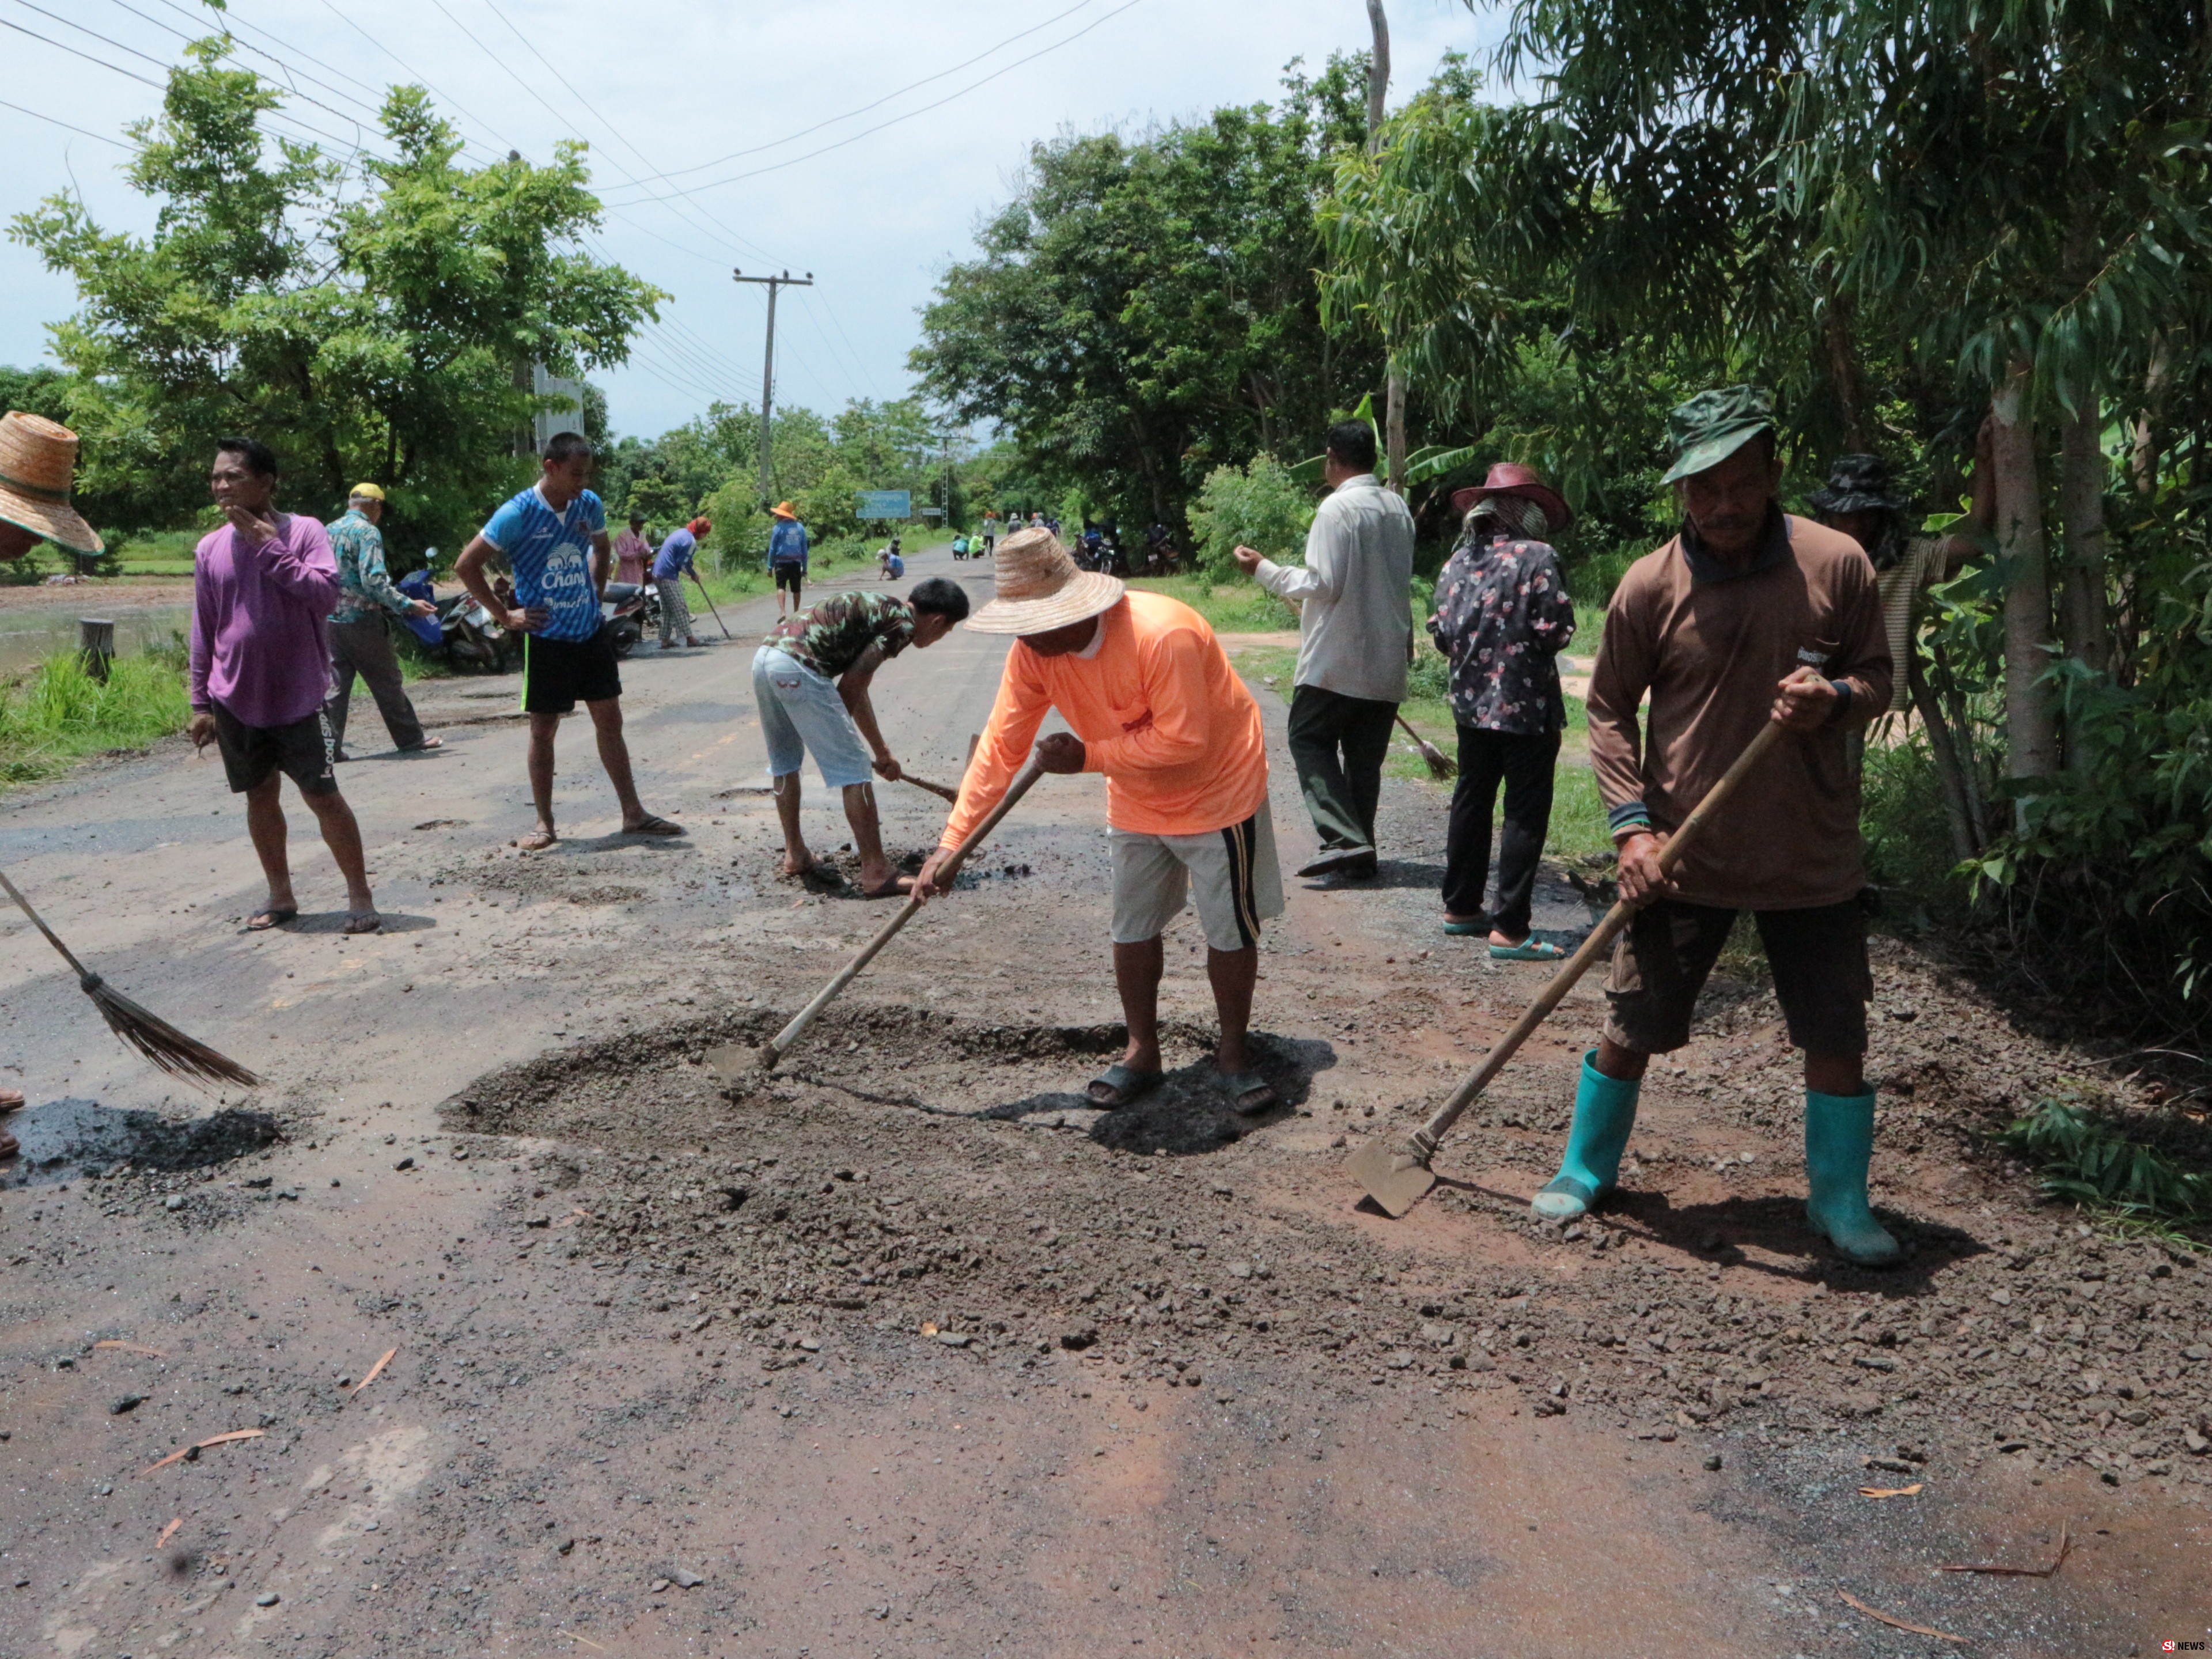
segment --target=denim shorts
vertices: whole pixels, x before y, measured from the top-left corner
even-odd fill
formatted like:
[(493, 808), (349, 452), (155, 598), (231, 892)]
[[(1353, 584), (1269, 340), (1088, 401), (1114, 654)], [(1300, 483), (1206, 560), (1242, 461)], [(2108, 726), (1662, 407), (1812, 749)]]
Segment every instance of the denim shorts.
[(808, 752), (813, 756), (824, 784), (832, 789), (870, 782), (872, 775), (869, 755), (857, 727), (833, 683), (773, 645), (758, 647), (753, 663), (753, 683), (772, 777), (798, 774)]

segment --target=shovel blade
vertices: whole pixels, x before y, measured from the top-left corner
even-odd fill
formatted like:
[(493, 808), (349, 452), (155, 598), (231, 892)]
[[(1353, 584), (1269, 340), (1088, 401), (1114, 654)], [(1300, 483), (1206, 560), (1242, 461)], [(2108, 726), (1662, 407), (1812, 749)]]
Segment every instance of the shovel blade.
[(775, 1056), (773, 1047), (757, 1048), (742, 1044), (724, 1044), (706, 1050), (703, 1058), (709, 1067), (725, 1082), (734, 1085), (756, 1083), (763, 1073), (772, 1067)]
[(1377, 1139), (1368, 1143), (1347, 1160), (1346, 1170), (1380, 1208), (1395, 1219), (1402, 1217), (1431, 1189), (1437, 1178), (1425, 1163), (1412, 1152)]

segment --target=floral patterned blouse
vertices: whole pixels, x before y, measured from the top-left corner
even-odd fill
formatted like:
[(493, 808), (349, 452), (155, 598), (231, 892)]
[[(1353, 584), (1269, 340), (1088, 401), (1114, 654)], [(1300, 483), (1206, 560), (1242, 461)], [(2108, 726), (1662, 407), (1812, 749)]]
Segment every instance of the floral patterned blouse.
[(1449, 661), (1449, 698), (1456, 725), (1522, 735), (1547, 735), (1564, 728), (1565, 711), (1555, 656), (1573, 639), (1576, 618), (1554, 549), (1547, 543), (1499, 536), (1456, 550), (1441, 573), (1436, 590), (1437, 610), (1427, 624), (1431, 640)]

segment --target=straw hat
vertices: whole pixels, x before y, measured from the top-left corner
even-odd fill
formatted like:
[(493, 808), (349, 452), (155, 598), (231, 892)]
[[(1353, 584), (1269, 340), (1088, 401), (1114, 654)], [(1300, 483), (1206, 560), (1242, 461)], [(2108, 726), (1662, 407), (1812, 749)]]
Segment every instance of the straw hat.
[(70, 489), (78, 447), (78, 437), (70, 429), (33, 414), (11, 410), (0, 419), (0, 517), (74, 550), (90, 554), (104, 551), (103, 541), (70, 505)]
[(1039, 528), (1018, 532), (998, 543), (994, 598), (974, 614), (965, 625), (972, 630), (991, 634), (1031, 635), (1050, 631), (1102, 614), (1121, 600), (1125, 584), (1109, 574), (1080, 570), (1065, 547), (1050, 532)]
[(771, 508), (772, 515), (781, 519), (796, 520), (798, 516), (793, 504), (788, 499), (777, 504)]

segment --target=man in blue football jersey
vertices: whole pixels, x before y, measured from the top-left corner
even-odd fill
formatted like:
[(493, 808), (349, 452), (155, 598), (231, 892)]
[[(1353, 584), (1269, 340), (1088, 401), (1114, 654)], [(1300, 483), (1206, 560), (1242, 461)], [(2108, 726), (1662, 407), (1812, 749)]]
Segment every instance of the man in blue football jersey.
[[(586, 486), (594, 459), (590, 442), (575, 432), (556, 434), (544, 448), (539, 481), (504, 504), (459, 556), (455, 573), (474, 598), (506, 627), (525, 635), (523, 708), (530, 719), (529, 774), (538, 817), (537, 828), (517, 843), (525, 851), (542, 851), (556, 842), (552, 800), (556, 735), (561, 718), (583, 701), (595, 728), (599, 755), (621, 804), (625, 834), (682, 836), (684, 828), (646, 811), (638, 799), (623, 729), (617, 663), (611, 638), (602, 626), (601, 592), (611, 565), (601, 500)], [(498, 600), (484, 573), (494, 556), (504, 557), (513, 572), (515, 609)]]

